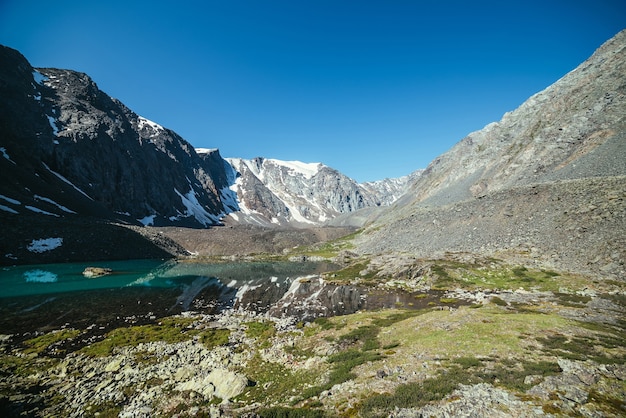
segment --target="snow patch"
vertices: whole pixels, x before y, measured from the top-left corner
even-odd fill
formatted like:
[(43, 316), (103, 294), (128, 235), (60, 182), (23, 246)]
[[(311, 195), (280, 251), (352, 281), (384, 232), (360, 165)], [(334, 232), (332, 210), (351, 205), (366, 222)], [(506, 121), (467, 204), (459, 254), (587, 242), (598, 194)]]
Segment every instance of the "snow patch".
[(267, 161), (277, 165), (286, 167), (290, 169), (294, 173), (303, 175), (307, 179), (311, 178), (318, 173), (322, 165), (321, 163), (305, 163), (298, 161), (286, 161), (271, 159), (266, 160)]
[(159, 133), (165, 130), (162, 126), (152, 121), (147, 119), (140, 116), (138, 118), (138, 126), (139, 130), (143, 130), (146, 126), (150, 128), (155, 131), (151, 134), (151, 137), (157, 136)]
[(209, 154), (218, 151), (218, 148), (195, 148), (196, 153), (199, 154)]
[(14, 164), (16, 164), (10, 157), (6, 151), (6, 148), (2, 147), (0, 147), (0, 152), (5, 159), (6, 159)]
[(145, 226), (149, 226), (154, 225), (154, 220), (156, 216), (156, 214), (152, 214), (154, 215), (149, 215), (143, 218), (137, 220)]
[(10, 198), (7, 197), (1, 194), (0, 195), (0, 199), (2, 199), (6, 201), (15, 205), (21, 205), (21, 202), (17, 200)]
[(207, 212), (198, 201), (196, 192), (192, 189), (187, 193), (183, 195), (175, 188), (174, 190), (180, 197), (183, 204), (187, 209), (184, 215), (185, 217), (189, 217), (193, 216), (196, 220), (205, 226), (217, 224), (216, 223), (220, 220)]
[(61, 217), (57, 214), (51, 213), (33, 206), (27, 205), (24, 207), (34, 212), (50, 216)]
[(237, 301), (241, 301), (244, 295), (249, 291), (255, 290), (261, 287), (263, 285), (251, 285), (246, 283), (238, 289), (235, 298)]
[(34, 270), (30, 270), (23, 273), (24, 277), (27, 282), (31, 282), (50, 283), (58, 281), (58, 276), (54, 273), (44, 270), (36, 269)]
[(63, 181), (71, 186), (76, 190), (82, 194), (89, 199), (93, 201), (94, 199), (89, 196), (83, 191), (72, 183), (70, 181), (60, 174), (50, 169), (47, 165), (47, 164), (42, 162), (42, 163), (46, 169)]
[(31, 252), (37, 253), (41, 253), (53, 250), (61, 246), (63, 242), (63, 238), (58, 237), (56, 238), (49, 238), (34, 240), (27, 246), (27, 250)]
[(58, 136), (59, 132), (59, 130), (56, 124), (57, 120), (55, 118), (48, 115), (46, 115), (47, 118), (55, 136)]
[(49, 80), (50, 79), (46, 76), (35, 70), (34, 70), (32, 74), (35, 82), (40, 85), (43, 85), (44, 82)]
[(19, 212), (15, 210), (4, 205), (0, 204), (0, 210), (14, 214), (19, 214)]
[(59, 204), (51, 199), (42, 196), (36, 195), (34, 195), (34, 199), (39, 201), (43, 201), (51, 204), (57, 207), (61, 210), (67, 213), (76, 214), (76, 212), (71, 210), (64, 206)]

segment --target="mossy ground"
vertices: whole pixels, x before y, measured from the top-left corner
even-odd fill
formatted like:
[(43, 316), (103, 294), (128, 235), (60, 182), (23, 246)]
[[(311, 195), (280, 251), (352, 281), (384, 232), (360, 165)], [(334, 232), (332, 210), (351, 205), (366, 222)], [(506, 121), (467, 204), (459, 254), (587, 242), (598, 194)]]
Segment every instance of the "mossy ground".
[(200, 330), (190, 327), (196, 319), (189, 317), (167, 317), (154, 324), (117, 328), (107, 333), (103, 340), (89, 345), (83, 348), (81, 352), (87, 355), (98, 357), (111, 355), (116, 347), (131, 346), (136, 346), (140, 344), (155, 341), (162, 341), (168, 343), (174, 343), (188, 340), (192, 338), (196, 337), (209, 348), (228, 343), (229, 330), (213, 329)]

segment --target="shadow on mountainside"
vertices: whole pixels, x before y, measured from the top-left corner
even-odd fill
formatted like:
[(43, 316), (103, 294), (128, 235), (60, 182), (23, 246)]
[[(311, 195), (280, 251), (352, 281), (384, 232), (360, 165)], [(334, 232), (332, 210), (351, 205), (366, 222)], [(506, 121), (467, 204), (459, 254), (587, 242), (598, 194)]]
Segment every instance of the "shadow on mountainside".
[[(20, 223), (14, 220), (14, 215), (0, 213), (0, 223), (2, 227), (0, 234), (0, 265), (35, 264), (69, 262), (152, 258), (157, 259), (171, 258), (185, 253), (184, 249), (165, 237), (153, 231), (141, 231), (145, 228), (121, 225), (91, 218), (55, 219), (49, 220), (40, 215), (21, 215)], [(35, 244), (50, 238), (62, 238), (61, 245), (50, 249)], [(28, 216), (27, 220), (23, 217)]]

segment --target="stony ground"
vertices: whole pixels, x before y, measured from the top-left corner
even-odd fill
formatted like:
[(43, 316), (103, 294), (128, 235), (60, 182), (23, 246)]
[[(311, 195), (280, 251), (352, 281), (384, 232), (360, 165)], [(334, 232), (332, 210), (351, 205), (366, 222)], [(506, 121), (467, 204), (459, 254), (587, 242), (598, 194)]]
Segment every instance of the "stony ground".
[[(97, 332), (70, 326), (29, 336), (11, 335), (2, 336), (0, 362), (0, 412), (5, 416), (120, 416), (124, 417), (183, 416), (273, 417), (278, 416), (350, 417), (491, 416), (561, 416), (616, 417), (626, 415), (626, 287), (622, 282), (512, 265), (497, 260), (457, 254), (444, 259), (421, 259), (410, 256), (359, 257), (344, 250), (345, 269), (304, 280), (368, 286), (373, 290), (408, 292), (412, 297), (398, 302), (393, 309), (365, 311), (303, 323), (298, 317), (263, 314), (233, 310), (215, 314), (196, 312), (132, 323)], [(323, 292), (304, 294), (293, 291), (280, 302), (286, 305), (324, 297)], [(434, 290), (443, 291), (440, 298), (421, 303)]]
[(441, 206), (422, 205), (389, 212), (356, 238), (356, 251), (365, 254), (407, 253), (420, 257), (442, 257), (448, 252), (463, 252), (492, 256), (539, 267), (570, 271), (619, 280), (626, 278), (626, 176), (617, 176), (563, 181), (525, 186), (487, 194), (481, 197)]
[(202, 229), (179, 228), (175, 227), (150, 228), (179, 244), (192, 253), (202, 256), (246, 255), (255, 254), (279, 254), (299, 246), (308, 246), (313, 244), (336, 239), (353, 232), (356, 228), (342, 227), (281, 228), (268, 228), (246, 225), (226, 224), (225, 226)]

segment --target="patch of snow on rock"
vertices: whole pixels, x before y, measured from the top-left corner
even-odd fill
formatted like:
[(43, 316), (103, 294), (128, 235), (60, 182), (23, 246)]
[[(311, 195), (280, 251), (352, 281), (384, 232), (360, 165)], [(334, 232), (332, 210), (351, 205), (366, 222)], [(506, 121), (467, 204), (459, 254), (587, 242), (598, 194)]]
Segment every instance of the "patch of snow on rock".
[(33, 206), (27, 205), (24, 207), (34, 212), (50, 216), (61, 217), (57, 214), (55, 214), (38, 208)]
[(6, 159), (14, 164), (16, 164), (10, 157), (6, 151), (6, 148), (2, 147), (0, 147), (0, 152), (3, 156)]
[(21, 202), (17, 200), (7, 197), (1, 194), (0, 195), (0, 199), (2, 199), (6, 201), (15, 205), (21, 205)]
[(149, 215), (143, 218), (137, 220), (145, 226), (149, 226), (154, 224), (154, 219), (156, 216), (156, 214), (152, 214), (154, 215)]
[(183, 205), (187, 208), (186, 215), (188, 217), (193, 216), (197, 221), (206, 226), (210, 225), (214, 225), (217, 221), (214, 216), (208, 213), (201, 205), (198, 201), (196, 193), (192, 188), (187, 194), (183, 195), (176, 189), (173, 190), (180, 196)]
[(152, 121), (147, 119), (140, 116), (138, 118), (138, 126), (139, 130), (143, 129), (147, 126), (151, 128), (155, 131), (151, 136), (155, 136), (159, 133), (165, 130), (162, 126)]
[(58, 136), (59, 132), (59, 130), (56, 124), (56, 119), (53, 117), (46, 115), (48, 119), (50, 125), (53, 131), (54, 136)]
[(41, 253), (53, 250), (61, 246), (63, 242), (63, 238), (58, 237), (56, 238), (49, 238), (33, 240), (31, 242), (27, 247), (28, 251), (36, 253)]
[(44, 82), (49, 80), (50, 79), (46, 76), (35, 70), (32, 72), (33, 78), (37, 84), (42, 85), (43, 85)]
[(217, 148), (195, 148), (196, 153), (199, 154), (209, 154), (214, 152), (218, 150)]
[(271, 159), (266, 160), (269, 161), (277, 165), (286, 167), (297, 173), (301, 174), (307, 179), (311, 178), (318, 173), (320, 168), (323, 165), (320, 163), (305, 163), (298, 161), (286, 161)]
[(64, 206), (59, 204), (51, 199), (42, 196), (36, 195), (34, 195), (35, 200), (43, 201), (51, 204), (54, 205), (63, 211), (68, 213), (75, 214), (76, 214), (76, 212), (71, 210)]
[(76, 190), (82, 194), (89, 199), (93, 201), (94, 199), (87, 195), (86, 193), (76, 186), (66, 178), (60, 174), (50, 169), (48, 165), (42, 162), (42, 163), (46, 169), (63, 181), (71, 186)]
[(19, 212), (15, 210), (4, 205), (0, 204), (0, 210), (1, 210), (14, 214), (19, 214)]

